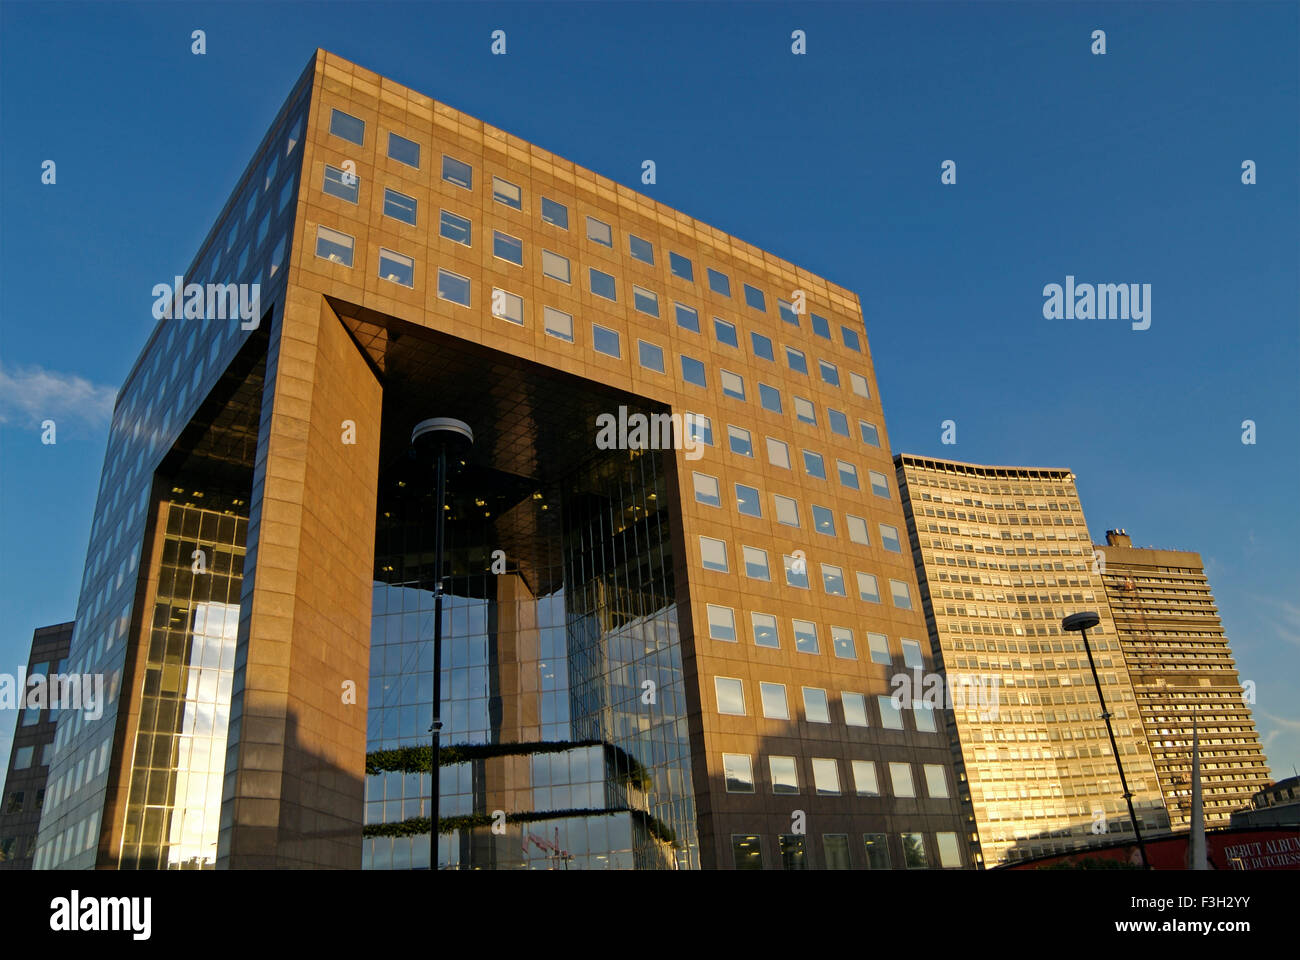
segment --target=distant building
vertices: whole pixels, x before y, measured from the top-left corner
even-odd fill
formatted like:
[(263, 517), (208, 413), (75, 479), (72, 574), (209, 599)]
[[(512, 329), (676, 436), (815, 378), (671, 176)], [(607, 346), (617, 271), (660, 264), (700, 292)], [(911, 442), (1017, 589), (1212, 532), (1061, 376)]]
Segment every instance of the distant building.
[[(31, 869), (47, 780), (50, 748), (55, 736), (57, 712), (49, 709), (19, 707), (17, 714), (13, 744), (3, 792), (0, 796), (0, 870)], [(59, 672), (60, 665), (68, 656), (74, 623), (69, 622), (36, 629), (34, 633), (25, 676), (48, 676)], [(24, 682), (16, 690), (21, 693), (27, 689)]]
[(1294, 776), (1268, 786), (1252, 795), (1249, 808), (1235, 811), (1229, 816), (1232, 827), (1262, 827), (1282, 825), (1300, 826), (1300, 776)]
[(1107, 607), (1072, 471), (1064, 469), (981, 465), (903, 454), (894, 457), (933, 653), (953, 694), (951, 740), (975, 859), (988, 867), (1078, 849), (1133, 836), (1129, 815), (1082, 638), (1061, 628), (1062, 617), (1080, 611), (1097, 611), (1101, 622), (1088, 635), (1141, 828), (1147, 833), (1167, 829), (1168, 822), (1125, 663)]
[(1097, 561), (1173, 829), (1188, 827), (1190, 820), (1193, 720), (1198, 724), (1203, 806), (1206, 828), (1227, 826), (1231, 815), (1271, 782), (1269, 770), (1199, 554), (1188, 551), (1133, 547), (1128, 533), (1121, 529), (1106, 532), (1106, 545), (1096, 545)]

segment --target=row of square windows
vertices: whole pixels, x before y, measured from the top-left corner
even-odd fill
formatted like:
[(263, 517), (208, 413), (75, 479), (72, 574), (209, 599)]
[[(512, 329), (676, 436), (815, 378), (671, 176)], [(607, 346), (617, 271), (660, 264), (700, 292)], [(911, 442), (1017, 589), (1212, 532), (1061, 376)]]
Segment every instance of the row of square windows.
[[(721, 508), (720, 482), (715, 476), (695, 471), (692, 476), (696, 501), (707, 506)], [(737, 513), (759, 519), (763, 518), (760, 491), (752, 486), (737, 482), (733, 484)], [(796, 528), (802, 527), (797, 499), (773, 493), (775, 513), (778, 523)], [(833, 511), (825, 506), (811, 505), (814, 528), (823, 535), (836, 536)], [(854, 490), (860, 490), (857, 468), (853, 464), (836, 459), (837, 471), (842, 486)], [(802, 450), (806, 473), (817, 479), (826, 479), (825, 464), (821, 454)], [(847, 514), (851, 537), (855, 542), (870, 546), (866, 519)], [(884, 474), (871, 470), (869, 474), (873, 494), (888, 500), (890, 495), (888, 480)]]
[[(360, 146), (364, 145), (365, 121), (333, 107), (330, 125), (330, 134)], [(389, 130), (387, 154), (392, 159), (416, 169), (420, 168), (421, 145)], [(473, 190), (473, 169), (469, 164), (444, 154), (442, 158), (441, 179), (466, 190)], [(338, 168), (328, 167), (325, 190), (356, 203), (357, 175)], [(523, 211), (522, 192), (518, 185), (493, 176), (493, 200), (513, 209)], [(563, 230), (569, 230), (568, 206), (543, 196), (540, 203), (542, 222)], [(591, 216), (586, 216), (587, 240), (612, 249), (615, 244), (611, 225)], [(653, 243), (629, 233), (629, 254), (632, 258), (652, 266), (656, 263)], [(694, 265), (690, 258), (669, 250), (669, 267), (673, 276), (691, 283), (695, 282)], [(731, 277), (718, 270), (706, 268), (709, 290), (728, 298), (732, 296)], [(766, 295), (760, 289), (742, 282), (745, 304), (758, 312), (767, 313)], [(414, 224), (414, 199), (396, 193), (393, 209), (402, 220), (409, 208), (409, 223)], [(778, 311), (783, 321), (799, 328), (799, 316), (793, 303), (778, 299)], [(841, 338), (844, 346), (857, 352), (862, 350), (859, 332), (841, 324)], [(832, 341), (829, 321), (813, 313), (812, 324), (814, 335)], [(386, 195), (385, 214), (390, 209)]]
[[(739, 642), (733, 608), (724, 605), (706, 604), (709, 638), (722, 642)], [(751, 610), (750, 621), (753, 640), (756, 646), (780, 650), (780, 633), (775, 615)], [(801, 653), (820, 654), (820, 645), (818, 626), (815, 622), (792, 617), (791, 624), (796, 650)], [(830, 634), (835, 655), (842, 659), (858, 659), (852, 628), (830, 626)], [(892, 665), (893, 659), (886, 634), (867, 632), (869, 656), (873, 663)], [(900, 643), (903, 662), (907, 668), (923, 668), (922, 646), (915, 640), (901, 638)]]
[[(764, 868), (762, 835), (733, 834), (731, 838), (733, 865), (736, 870), (760, 870)], [(807, 835), (783, 835), (778, 836), (778, 851), (782, 870), (808, 870), (810, 860)], [(860, 861), (865, 869), (886, 870), (892, 868), (887, 835), (882, 833), (864, 833)], [(822, 834), (825, 869), (847, 870), (854, 869), (854, 861), (850, 854), (849, 834)], [(910, 869), (928, 869), (931, 865), (924, 834), (917, 832), (906, 832), (898, 835), (902, 846), (904, 867)], [(957, 834), (953, 832), (939, 832), (934, 834), (939, 856), (939, 865), (944, 868), (962, 868), (962, 861)]]
[[(756, 784), (751, 755), (723, 753), (722, 757), (725, 786), (728, 793), (756, 793)], [(770, 791), (776, 795), (798, 795), (801, 791), (798, 762), (795, 757), (770, 755), (768, 759)], [(842, 792), (838, 760), (832, 758), (810, 758), (811, 783), (815, 796), (841, 796)], [(860, 797), (882, 797), (875, 761), (854, 760), (849, 762), (854, 782), (853, 793)], [(888, 762), (893, 797), (916, 798), (917, 794), (911, 764), (906, 762)], [(927, 797), (934, 799), (948, 799), (950, 795), (946, 774), (941, 764), (922, 764)]]
[[(701, 566), (707, 570), (723, 573), (730, 573), (727, 545), (726, 541), (700, 535)], [(745, 577), (759, 581), (772, 582), (767, 550), (742, 544)], [(783, 554), (783, 566), (786, 586), (800, 589), (810, 589), (808, 571), (810, 561), (799, 555)], [(820, 568), (824, 590), (830, 596), (846, 597), (847, 593), (843, 568), (837, 565), (821, 563)], [(881, 602), (877, 579), (873, 574), (856, 571), (859, 599), (875, 603)], [(907, 582), (890, 578), (891, 598), (897, 608), (907, 610), (914, 609), (910, 588)]]
[[(732, 716), (748, 716), (743, 679), (715, 676), (715, 695), (718, 714)], [(791, 720), (790, 711), (784, 683), (760, 682), (760, 702), (764, 719)], [(826, 724), (832, 723), (827, 691), (822, 688), (803, 686), (804, 722)], [(864, 694), (841, 691), (841, 705), (845, 726), (869, 728), (868, 699)], [(876, 698), (882, 729), (905, 730), (902, 708), (893, 696), (879, 695)], [(935, 733), (937, 729), (933, 708), (920, 701), (914, 701), (911, 706), (916, 732)]]

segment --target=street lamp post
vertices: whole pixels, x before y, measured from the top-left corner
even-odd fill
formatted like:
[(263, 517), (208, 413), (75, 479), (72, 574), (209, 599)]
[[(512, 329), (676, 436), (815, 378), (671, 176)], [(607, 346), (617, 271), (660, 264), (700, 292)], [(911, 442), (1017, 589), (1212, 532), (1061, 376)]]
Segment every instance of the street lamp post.
[(1110, 713), (1107, 708), (1097, 670), (1087, 635), (1088, 628), (1097, 626), (1100, 621), (1099, 614), (1090, 611), (1072, 614), (1062, 619), (1062, 628), (1068, 631), (1081, 633), (1091, 670), (1101, 709), (1101, 716), (1105, 722), (1120, 778), (1132, 826), (1144, 869), (1150, 869), (1150, 867), (1132, 799), (1132, 794), (1128, 787), (1114, 733)]
[(440, 816), (440, 755), (441, 647), (444, 549), (444, 521), (448, 454), (455, 456), (463, 455), (473, 444), (472, 429), (462, 421), (450, 418), (432, 418), (419, 422), (412, 431), (410, 449), (413, 459), (434, 465), (436, 490), (434, 603), (433, 672), (432, 709), (431, 812), (430, 869), (438, 869), (437, 850)]

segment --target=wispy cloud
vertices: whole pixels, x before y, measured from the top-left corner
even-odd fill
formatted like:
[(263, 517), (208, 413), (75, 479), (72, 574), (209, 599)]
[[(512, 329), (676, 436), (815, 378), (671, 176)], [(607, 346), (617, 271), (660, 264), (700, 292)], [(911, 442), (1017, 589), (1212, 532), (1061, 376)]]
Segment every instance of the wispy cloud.
[(38, 366), (10, 370), (0, 369), (0, 424), (14, 420), (29, 421), (34, 425), (46, 419), (72, 419), (96, 426), (108, 423), (111, 418), (116, 392), (114, 388), (97, 385), (78, 375), (47, 370)]

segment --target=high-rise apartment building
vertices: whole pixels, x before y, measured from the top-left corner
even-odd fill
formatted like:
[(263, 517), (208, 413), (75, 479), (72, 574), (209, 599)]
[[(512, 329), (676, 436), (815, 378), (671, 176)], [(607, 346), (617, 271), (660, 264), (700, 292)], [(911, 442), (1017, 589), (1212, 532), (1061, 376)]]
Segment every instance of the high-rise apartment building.
[[(61, 721), (36, 867), (429, 867), (433, 582), (445, 583), (439, 867), (953, 868), (967, 866), (943, 710), (890, 697), (893, 672), (933, 668), (860, 307), (854, 294), (605, 178), (328, 53), (317, 51), (182, 279), (159, 278), (158, 324), (117, 399), (82, 587), (72, 661), (111, 677), (104, 718)], [(434, 569), (432, 476), (407, 454), (413, 425), (429, 417), (458, 417), (473, 428), (475, 443), (448, 481), (447, 561)]]
[(57, 704), (50, 699), (50, 678), (59, 675), (61, 664), (68, 655), (74, 624), (69, 622), (35, 629), (26, 670), (21, 682), (15, 684), (13, 706), (16, 713), (14, 737), (3, 790), (0, 794), (0, 869), (30, 869), (34, 858), (38, 828), (45, 799), (51, 749), (58, 715)]
[(1203, 808), (1206, 827), (1229, 826), (1230, 814), (1250, 804), (1254, 794), (1271, 783), (1270, 773), (1199, 554), (1188, 551), (1134, 547), (1126, 530), (1107, 530), (1105, 545), (1096, 545), (1099, 568), (1172, 826), (1178, 828), (1190, 825), (1193, 724), (1198, 728)]
[(1141, 828), (1150, 832), (1169, 826), (1125, 660), (1094, 557), (1072, 472), (1062, 469), (986, 466), (904, 454), (894, 458), (934, 656), (953, 692), (952, 743), (975, 858), (988, 867), (1133, 835), (1125, 801), (1082, 639), (1061, 629), (1062, 617), (1093, 609), (1101, 620), (1088, 634)]

